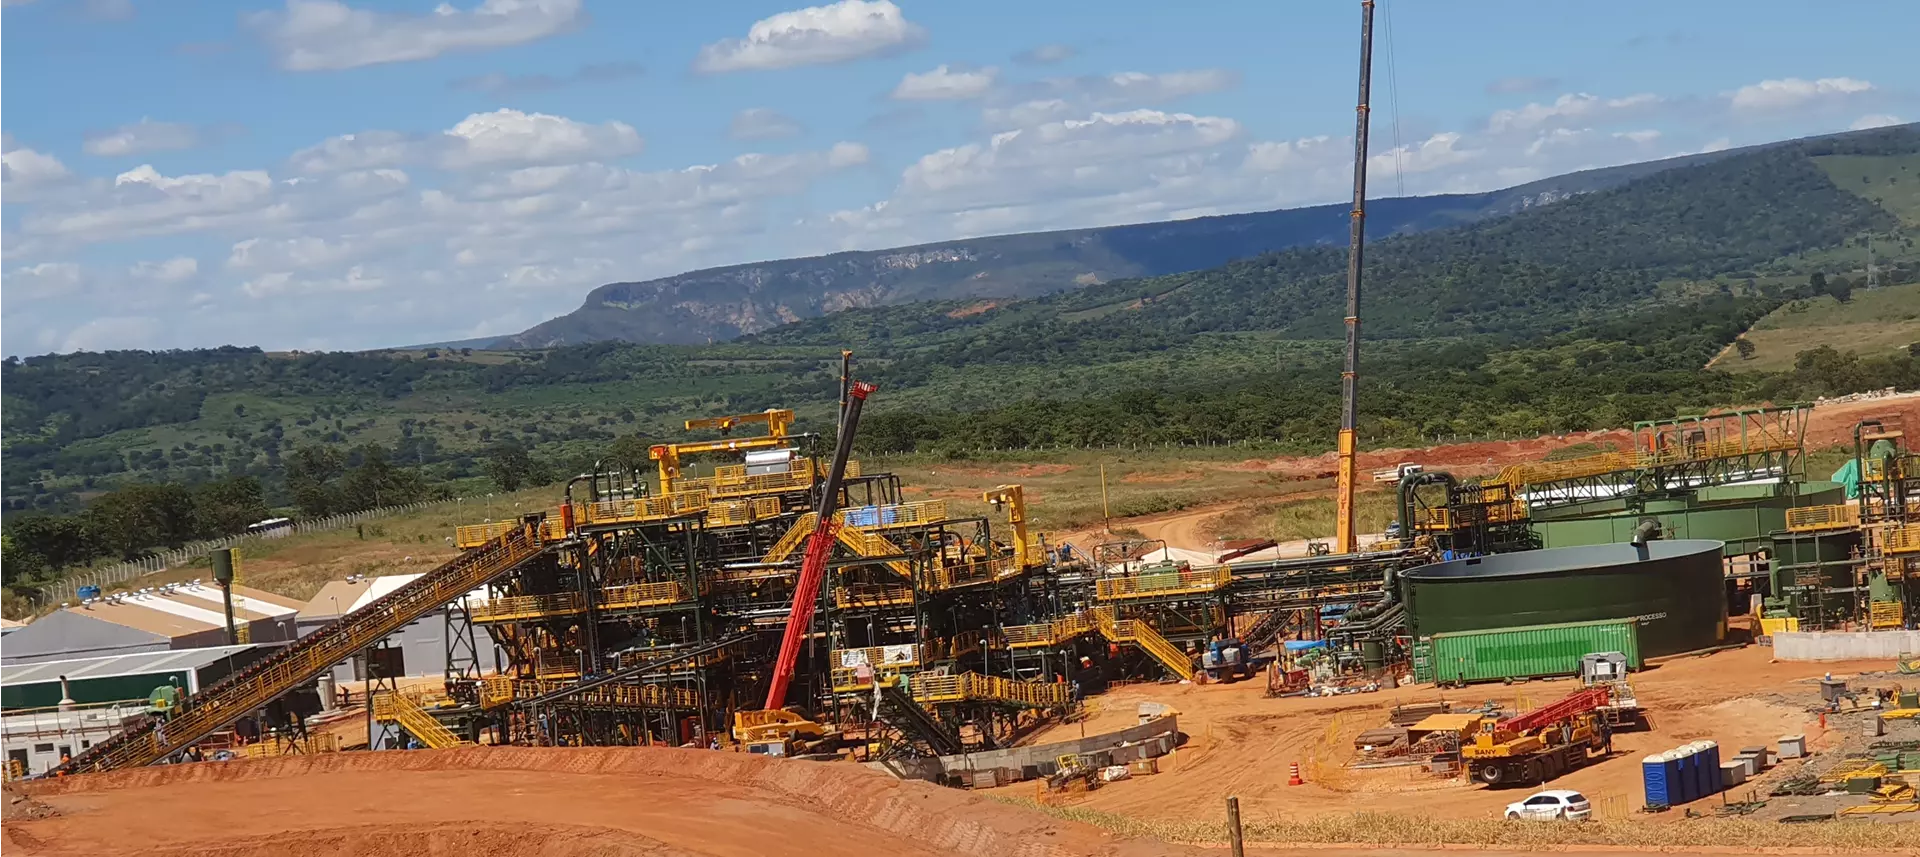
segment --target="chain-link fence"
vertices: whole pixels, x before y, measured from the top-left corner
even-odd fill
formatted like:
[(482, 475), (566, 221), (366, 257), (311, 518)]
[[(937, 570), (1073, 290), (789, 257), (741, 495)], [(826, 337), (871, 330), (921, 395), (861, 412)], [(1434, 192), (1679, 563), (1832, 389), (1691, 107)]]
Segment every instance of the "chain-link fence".
[(146, 575), (164, 571), (206, 555), (211, 551), (291, 535), (333, 531), (361, 523), (462, 502), (457, 498), (376, 508), (358, 512), (292, 522), (286, 526), (255, 533), (232, 535), (214, 539), (201, 540), (132, 560), (102, 567), (74, 570), (44, 591), (77, 598), (81, 587), (97, 587), (103, 591), (113, 586)]

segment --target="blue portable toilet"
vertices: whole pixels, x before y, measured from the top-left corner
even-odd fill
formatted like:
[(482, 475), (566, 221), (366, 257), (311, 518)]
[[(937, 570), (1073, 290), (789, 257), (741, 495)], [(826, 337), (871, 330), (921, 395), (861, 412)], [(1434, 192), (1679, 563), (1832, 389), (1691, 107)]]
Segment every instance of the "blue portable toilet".
[(1673, 770), (1674, 774), (1676, 805), (1690, 802), (1699, 797), (1698, 788), (1697, 769), (1688, 746), (1684, 745), (1669, 752), (1673, 757), (1674, 766)]
[(1710, 788), (1708, 794), (1716, 794), (1724, 791), (1727, 787), (1721, 765), (1720, 753), (1716, 742), (1709, 740), (1701, 741), (1707, 760), (1705, 767), (1708, 774)]
[(1672, 805), (1673, 801), (1670, 796), (1667, 769), (1668, 761), (1664, 754), (1653, 754), (1642, 759), (1645, 805), (1649, 807), (1664, 807)]

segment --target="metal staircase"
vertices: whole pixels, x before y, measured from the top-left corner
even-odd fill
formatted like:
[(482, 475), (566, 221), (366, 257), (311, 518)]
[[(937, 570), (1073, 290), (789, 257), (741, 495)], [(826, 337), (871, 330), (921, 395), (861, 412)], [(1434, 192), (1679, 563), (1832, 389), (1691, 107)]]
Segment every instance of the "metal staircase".
[(1193, 663), (1191, 657), (1162, 636), (1146, 622), (1138, 620), (1115, 620), (1109, 611), (1091, 611), (1101, 635), (1116, 643), (1131, 643), (1165, 666), (1170, 673), (1180, 680), (1191, 680), (1193, 672)]
[(183, 749), (256, 710), (411, 623), (541, 553), (542, 542), (537, 523), (530, 520), (500, 534), (485, 545), (466, 552), (412, 582), (347, 615), (195, 696), (187, 709), (166, 721), (150, 720), (97, 744), (56, 769), (56, 773), (83, 773), (149, 765)]
[(897, 681), (882, 683), (880, 695), (884, 721), (902, 731), (925, 742), (935, 756), (959, 754), (963, 748), (960, 738), (937, 720), (934, 715), (908, 695)]
[(396, 722), (429, 749), (447, 749), (472, 743), (458, 736), (437, 720), (410, 695), (403, 693), (379, 693), (373, 697), (374, 719), (384, 722)]

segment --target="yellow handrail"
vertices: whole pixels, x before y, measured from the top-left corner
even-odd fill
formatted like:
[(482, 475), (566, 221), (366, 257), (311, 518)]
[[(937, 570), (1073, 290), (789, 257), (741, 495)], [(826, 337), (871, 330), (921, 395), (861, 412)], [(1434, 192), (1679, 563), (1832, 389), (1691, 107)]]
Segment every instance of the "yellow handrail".
[(1901, 527), (1886, 529), (1880, 540), (1883, 552), (1890, 555), (1895, 555), (1920, 552), (1920, 524), (1908, 524)]
[(541, 551), (542, 542), (530, 527), (511, 530), (486, 547), (468, 551), (422, 577), (349, 614), (199, 695), (188, 709), (167, 721), (164, 736), (150, 723), (126, 732), (75, 757), (72, 768), (83, 772), (149, 765), (195, 742), (223, 726), (255, 710), (441, 606), (462, 597)]
[(1128, 576), (1096, 580), (1096, 598), (1103, 600), (1118, 600), (1188, 594), (1201, 594), (1216, 591), (1230, 582), (1230, 569), (1225, 566), (1198, 569), (1183, 567), (1173, 571), (1144, 573)]
[(836, 512), (835, 520), (843, 525), (851, 518), (856, 526), (866, 530), (881, 530), (891, 528), (923, 525), (947, 520), (949, 513), (948, 500), (930, 500), (888, 505), (857, 507)]
[(433, 717), (409, 693), (376, 693), (373, 699), (374, 719), (385, 722), (397, 722), (424, 745), (434, 749), (445, 749), (472, 743), (459, 737)]
[(577, 591), (551, 594), (500, 597), (468, 605), (471, 621), (481, 623), (509, 622), (579, 613), (585, 610), (584, 602)]
[(769, 550), (763, 559), (764, 563), (775, 563), (783, 561), (801, 546), (807, 537), (816, 527), (818, 520), (817, 513), (809, 512), (798, 517), (789, 529)]
[(1854, 527), (1859, 525), (1859, 507), (1853, 504), (1836, 504), (1819, 506), (1790, 508), (1786, 510), (1786, 524), (1789, 531), (1801, 532)]

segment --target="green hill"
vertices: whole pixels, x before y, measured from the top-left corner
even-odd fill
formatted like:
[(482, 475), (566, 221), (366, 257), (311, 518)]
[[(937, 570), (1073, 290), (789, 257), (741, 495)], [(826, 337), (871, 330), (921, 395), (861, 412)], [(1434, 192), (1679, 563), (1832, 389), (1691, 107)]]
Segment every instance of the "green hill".
[[(346, 354), (271, 354), (249, 349), (58, 355), (0, 362), (7, 532), (14, 539), (20, 513), (73, 510), (106, 493), (114, 526), (129, 525), (130, 496), (168, 499), (178, 514), (143, 525), (159, 542), (178, 541), (211, 512), (266, 505), (335, 511), (429, 494), (486, 491), (583, 470), (608, 457), (644, 465), (649, 441), (681, 437), (684, 418), (786, 405), (801, 411), (802, 429), (831, 433), (839, 349), (855, 349), (862, 377), (880, 384), (859, 444), (866, 451), (1252, 440), (1305, 453), (1325, 450), (1336, 421), (1345, 248), (1299, 247), (1203, 271), (1106, 283), (992, 306), (961, 300), (848, 310), (708, 347), (602, 343), (519, 352), (440, 348)], [(1911, 290), (1859, 288), (1863, 236), (1872, 233), (1884, 283), (1920, 282), (1912, 227), (1895, 214), (1907, 192), (1890, 181), (1920, 148), (1920, 125), (1766, 146), (1468, 225), (1385, 238), (1370, 245), (1363, 319), (1362, 436), (1368, 443), (1407, 444), (1437, 435), (1565, 431), (1612, 426), (1730, 403), (1793, 400), (1882, 386), (1920, 387), (1920, 365), (1906, 349), (1826, 350), (1794, 317), (1899, 326)], [(1752, 326), (1750, 336), (1787, 335), (1757, 372), (1702, 369)], [(116, 488), (137, 482), (207, 485), (236, 477), (260, 488), (124, 495)], [(114, 552), (138, 551), (123, 537)]]
[[(610, 340), (701, 345), (851, 308), (887, 306), (923, 301), (1008, 301), (1071, 290), (1094, 283), (1204, 269), (1290, 247), (1346, 245), (1349, 205), (1341, 204), (1098, 228), (986, 237), (883, 250), (851, 252), (708, 269), (648, 281), (613, 283), (594, 289), (576, 311), (488, 344), (500, 348), (541, 348)], [(1745, 149), (1584, 171), (1491, 192), (1375, 200), (1370, 207), (1370, 233), (1377, 238), (1447, 228), (1540, 207), (1664, 171), (1736, 156)]]

